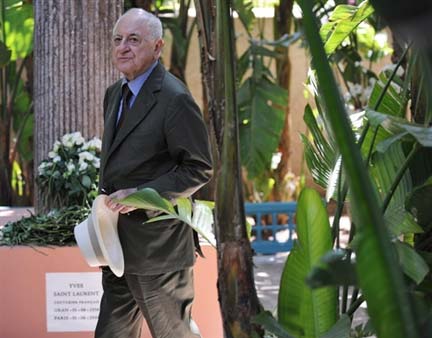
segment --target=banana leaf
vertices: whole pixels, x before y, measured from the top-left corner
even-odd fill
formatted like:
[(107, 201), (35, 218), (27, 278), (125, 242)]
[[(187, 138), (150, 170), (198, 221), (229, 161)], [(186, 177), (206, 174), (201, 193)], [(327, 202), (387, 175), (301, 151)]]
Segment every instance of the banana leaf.
[(268, 78), (264, 77), (257, 78), (251, 77), (243, 83), (238, 93), (238, 105), (240, 109), (240, 147), (242, 163), (246, 168), (250, 179), (254, 178), (270, 168), (272, 157), (278, 146), (283, 126), (283, 122), (285, 118), (284, 107), (287, 101), (287, 94), (285, 90), (271, 82)]
[(409, 245), (396, 240), (395, 245), (398, 255), (400, 263), (406, 275), (410, 277), (416, 284), (420, 284), (429, 272), (429, 268), (427, 264), (423, 258)]
[(383, 113), (367, 109), (366, 114), (367, 118), (372, 126), (381, 126), (392, 135), (400, 135), (405, 140), (409, 142), (415, 141), (425, 147), (432, 147), (432, 127), (426, 127), (420, 124), (408, 122), (406, 119), (388, 115)]
[(327, 54), (333, 53), (341, 44), (356, 28), (362, 22), (375, 11), (368, 1), (364, 1), (357, 6), (347, 5), (338, 5), (332, 13), (328, 22), (321, 27), (320, 34), (325, 42), (325, 50)]
[(147, 223), (171, 219), (177, 219), (189, 225), (196, 231), (208, 242), (214, 247), (216, 248), (216, 242), (213, 229), (213, 222), (214, 222), (212, 209), (213, 207), (213, 202), (196, 200), (193, 205), (188, 198), (176, 198), (176, 204), (177, 208), (175, 209), (173, 204), (166, 199), (161, 197), (156, 190), (149, 188), (144, 188), (118, 201), (120, 203), (127, 206), (143, 209), (163, 212), (165, 215), (152, 218), (146, 222)]
[(308, 104), (305, 108), (304, 116), (303, 118), (311, 135), (311, 142), (306, 135), (302, 134), (301, 139), (305, 148), (305, 158), (309, 169), (315, 182), (324, 188), (329, 188), (329, 191), (335, 188), (339, 174), (340, 165), (338, 158), (337, 146), (333, 143), (331, 138), (327, 137), (328, 133), (324, 123), (318, 124), (318, 119), (313, 113), (311, 108)]
[(314, 189), (305, 188), (301, 193), (298, 201), (297, 222), (296, 226), (298, 238), (291, 253), (288, 257), (282, 273), (278, 302), (278, 320), (287, 331), (298, 337), (305, 337), (316, 338), (328, 331), (335, 323), (337, 319), (337, 289), (333, 287), (326, 287), (312, 290), (306, 283), (306, 277), (315, 265), (319, 264), (322, 256), (332, 248), (331, 232), (328, 217), (321, 198)]

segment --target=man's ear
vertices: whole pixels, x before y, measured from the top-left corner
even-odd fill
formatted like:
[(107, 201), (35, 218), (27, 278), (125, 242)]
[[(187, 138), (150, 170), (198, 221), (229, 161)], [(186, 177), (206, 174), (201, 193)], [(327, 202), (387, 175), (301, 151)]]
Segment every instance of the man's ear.
[(164, 40), (162, 39), (158, 39), (155, 44), (155, 48), (154, 49), (155, 55), (160, 56), (161, 53), (164, 45)]

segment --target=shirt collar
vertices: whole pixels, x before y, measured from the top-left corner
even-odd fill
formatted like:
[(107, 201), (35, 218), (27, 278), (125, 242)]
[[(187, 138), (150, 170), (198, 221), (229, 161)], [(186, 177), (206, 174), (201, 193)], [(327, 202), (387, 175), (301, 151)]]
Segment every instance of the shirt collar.
[(155, 61), (145, 72), (138, 76), (134, 79), (130, 81), (129, 81), (125, 78), (123, 78), (122, 83), (122, 85), (126, 83), (127, 83), (133, 95), (133, 96), (137, 96), (141, 88), (150, 75), (151, 73), (158, 63), (158, 61)]

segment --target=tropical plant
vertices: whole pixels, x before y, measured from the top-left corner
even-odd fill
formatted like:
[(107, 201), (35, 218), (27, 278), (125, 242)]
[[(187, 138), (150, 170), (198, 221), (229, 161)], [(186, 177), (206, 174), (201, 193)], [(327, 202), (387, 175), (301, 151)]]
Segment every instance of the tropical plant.
[[(240, 144), (242, 164), (247, 172), (248, 180), (252, 181), (252, 191), (248, 192), (248, 199), (260, 200), (267, 199), (275, 182), (282, 184), (287, 173), (283, 175), (284, 179), (278, 179), (275, 170), (277, 165), (272, 163), (280, 143), (286, 119), (286, 107), (288, 103), (288, 90), (278, 84), (278, 80), (271, 68), (272, 64), (286, 57), (287, 47), (299, 40), (300, 34), (296, 33), (291, 35), (285, 34), (272, 41), (264, 38), (262, 25), (258, 24), (254, 25), (256, 19), (251, 10), (252, 6), (252, 1), (234, 1), (234, 7), (238, 13), (241, 22), (247, 35), (249, 46), (239, 58), (237, 68), (237, 76), (239, 84), (238, 99), (240, 130)], [(256, 37), (251, 33), (253, 27), (258, 27), (259, 31)], [(254, 192), (260, 191), (260, 197)]]
[(0, 169), (0, 205), (12, 205), (12, 203), (20, 203), (31, 204), (32, 192), (32, 167), (33, 117), (33, 108), (31, 94), (31, 61), (33, 29), (34, 23), (32, 6), (22, 1), (14, 0), (0, 2)]
[(196, 231), (210, 244), (216, 248), (216, 242), (213, 228), (214, 222), (213, 214), (214, 202), (197, 200), (193, 203), (187, 198), (177, 198), (175, 202), (176, 208), (169, 200), (162, 198), (155, 189), (148, 188), (144, 188), (118, 201), (125, 205), (141, 209), (156, 211), (163, 213), (162, 215), (156, 216), (146, 222), (149, 223), (162, 220), (175, 219), (179, 220), (190, 226)]
[[(431, 303), (423, 301), (430, 295), (430, 289), (426, 287), (430, 270), (428, 256), (423, 252), (414, 250), (415, 238), (426, 238), (422, 234), (413, 236), (429, 230), (425, 223), (418, 222), (426, 210), (418, 198), (423, 193), (427, 196), (428, 179), (432, 172), (430, 168), (430, 152), (425, 148), (431, 146), (427, 140), (429, 131), (428, 105), (421, 106), (426, 113), (421, 125), (415, 123), (406, 115), (407, 105), (410, 99), (417, 102), (419, 96), (428, 97), (424, 88), (429, 88), (425, 76), (419, 84), (413, 76), (418, 65), (416, 61), (418, 52), (406, 43), (406, 50), (411, 50), (410, 54), (404, 53), (398, 64), (384, 71), (378, 76), (367, 102), (359, 100), (355, 109), (363, 108), (367, 104), (366, 113), (348, 116), (327, 61), (353, 31), (359, 25), (372, 14), (373, 10), (367, 2), (363, 2), (357, 7), (337, 6), (331, 17), (340, 19), (321, 28), (321, 35), (324, 39), (325, 47), (319, 37), (311, 1), (303, 0), (301, 4), (303, 10), (305, 31), (312, 55), (312, 62), (316, 77), (316, 92), (317, 113), (313, 114), (309, 107), (305, 112), (305, 119), (313, 136), (313, 141), (305, 140), (308, 163), (317, 181), (325, 187), (333, 186), (335, 194), (328, 194), (337, 198), (338, 208), (333, 225), (333, 234), (337, 237), (340, 212), (348, 193), (353, 222), (350, 238), (350, 247), (337, 258), (337, 253), (331, 254), (332, 258), (324, 271), (316, 270), (309, 281), (312, 286), (335, 285), (343, 286), (342, 316), (326, 337), (347, 336), (350, 330), (349, 319), (363, 301), (367, 302), (369, 316), (378, 337), (425, 337), (430, 335), (430, 327), (426, 324)], [(355, 285), (351, 304), (347, 310), (347, 285)], [(402, 75), (398, 70), (408, 57), (408, 68)], [(338, 169), (340, 153), (343, 172)], [(423, 185), (414, 189), (414, 181)], [(357, 272), (354, 279), (352, 269), (353, 265)], [(353, 250), (356, 256), (354, 261), (350, 255)], [(418, 92), (409, 88), (423, 88)], [(426, 311), (419, 315), (419, 307)], [(413, 110), (411, 116), (419, 116)]]
[(98, 179), (100, 163), (101, 139), (95, 138), (86, 142), (79, 132), (69, 134), (65, 134), (60, 141), (55, 141), (52, 151), (49, 152), (48, 159), (42, 161), (38, 168), (37, 183), (40, 189), (42, 197), (46, 199), (45, 205), (50, 205), (55, 208), (77, 205), (90, 207), (97, 193)]

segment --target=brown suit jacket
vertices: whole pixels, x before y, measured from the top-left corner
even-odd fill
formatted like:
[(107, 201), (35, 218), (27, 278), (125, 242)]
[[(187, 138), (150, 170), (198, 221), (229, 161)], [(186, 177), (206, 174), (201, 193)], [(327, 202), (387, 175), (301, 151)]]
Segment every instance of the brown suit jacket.
[[(158, 64), (140, 90), (119, 131), (115, 134), (115, 124), (121, 96), (121, 80), (115, 83), (107, 89), (104, 100), (104, 132), (102, 142), (100, 177), (99, 188), (109, 194), (118, 190), (135, 187), (142, 188), (148, 187), (153, 188), (166, 198), (187, 197), (194, 193), (210, 179), (212, 172), (212, 164), (207, 131), (200, 111), (189, 92), (182, 82), (166, 71), (162, 65)], [(125, 273), (148, 275), (180, 270), (193, 265), (195, 258), (194, 252), (193, 233), (189, 226), (172, 220), (143, 224), (148, 218), (144, 210), (137, 210), (128, 214), (120, 215), (118, 225), (119, 235), (125, 257)]]

